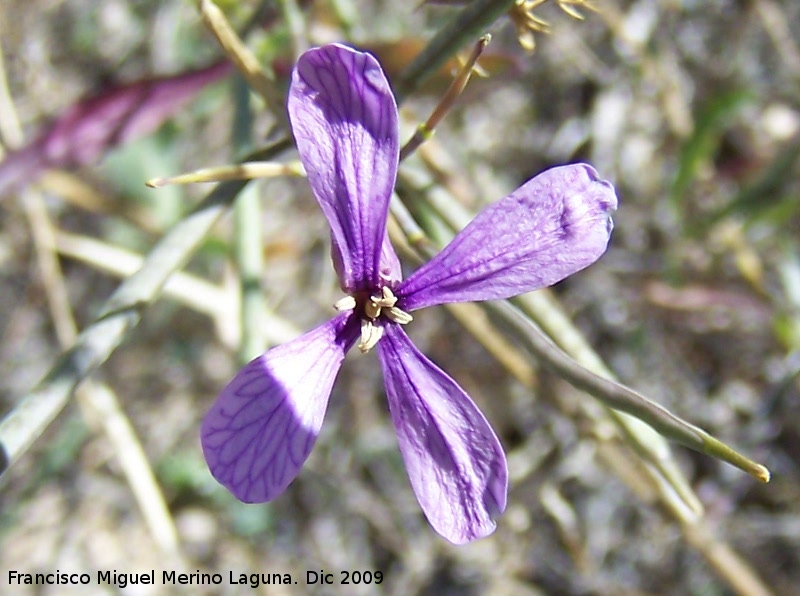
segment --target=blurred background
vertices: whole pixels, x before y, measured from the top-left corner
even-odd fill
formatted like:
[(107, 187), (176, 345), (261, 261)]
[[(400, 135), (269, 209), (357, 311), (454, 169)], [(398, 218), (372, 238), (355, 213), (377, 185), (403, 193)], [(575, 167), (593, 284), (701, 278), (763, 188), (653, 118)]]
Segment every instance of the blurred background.
[[(523, 378), (511, 374), (442, 307), (421, 312), (407, 329), (419, 347), (466, 389), (491, 421), (510, 457), (509, 506), (491, 537), (458, 548), (443, 541), (426, 523), (410, 489), (386, 406), (376, 355), (349, 354), (334, 389), (322, 434), (306, 466), (284, 495), (267, 505), (242, 505), (209, 475), (199, 446), (199, 422), (219, 391), (241, 365), (239, 277), (234, 245), (239, 223), (223, 217), (135, 329), (0, 482), (0, 585), (6, 586), (7, 570), (92, 573), (91, 587), (10, 588), (12, 594), (112, 594), (119, 590), (93, 582), (98, 570), (196, 572), (285, 573), (303, 579), (307, 570), (383, 572), (380, 586), (152, 587), (128, 587), (126, 594), (200, 593), (331, 594), (793, 594), (800, 583), (800, 392), (800, 290), (798, 157), (800, 153), (800, 4), (775, 0), (595, 0), (594, 8), (549, 0), (531, 12), (551, 25), (548, 34), (519, 29), (526, 3), (486, 27), (493, 35), (477, 76), (431, 140), (401, 166), (402, 197), (434, 238), (447, 239), (426, 201), (441, 194), (474, 213), (549, 166), (587, 160), (617, 186), (620, 203), (610, 250), (597, 264), (547, 291), (618, 379), (771, 468), (774, 480), (765, 486), (733, 467), (675, 445), (671, 455), (706, 511), (700, 518), (675, 509), (593, 399), (541, 367), (523, 350)], [(47, 372), (78, 331), (93, 321), (123, 277), (130, 275), (161, 237), (213, 188), (204, 184), (147, 189), (144, 180), (228, 163), (286, 133), (284, 114), (241, 83), (192, 1), (4, 0), (0, 13), (2, 68), (0, 135), (5, 156), (0, 173), (0, 413), (7, 414)], [(375, 52), (392, 80), (459, 11), (463, 4), (344, 0), (225, 1), (218, 5), (260, 62), (275, 73), (274, 95), (282, 99), (294, 57), (308, 46), (338, 41)], [(278, 177), (249, 185), (258, 207), (264, 350), (328, 319), (340, 294), (330, 262), (328, 226), (304, 180)], [(453, 77), (455, 56), (406, 99), (401, 110), (403, 139), (428, 115)], [(297, 159), (291, 149), (279, 155), (281, 162)]]

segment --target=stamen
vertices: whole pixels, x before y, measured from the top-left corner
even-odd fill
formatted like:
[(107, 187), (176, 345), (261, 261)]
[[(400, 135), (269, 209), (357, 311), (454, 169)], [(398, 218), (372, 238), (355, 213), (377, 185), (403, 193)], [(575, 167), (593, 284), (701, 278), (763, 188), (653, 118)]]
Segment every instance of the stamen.
[(392, 291), (388, 286), (383, 286), (381, 291), (383, 292), (381, 297), (370, 296), (370, 301), (376, 305), (383, 308), (387, 308), (392, 307), (396, 304), (397, 300)]
[(370, 319), (375, 319), (379, 317), (381, 312), (381, 306), (375, 302), (373, 298), (370, 298), (370, 301), (365, 303), (364, 310), (366, 316)]
[[(380, 296), (370, 296), (368, 300), (364, 302), (363, 311), (363, 317), (361, 321), (361, 340), (357, 347), (362, 353), (366, 353), (375, 346), (384, 334), (384, 327), (373, 323), (383, 314), (392, 322), (404, 325), (413, 320), (412, 316), (396, 306), (398, 299), (388, 286), (382, 286)], [(337, 305), (343, 304), (348, 307), (353, 303), (354, 307), (357, 303), (354, 298), (351, 302), (346, 298), (339, 301)]]
[(413, 320), (412, 315), (396, 307), (392, 306), (385, 311), (385, 314), (387, 318), (396, 323), (403, 325), (407, 324)]
[(387, 285), (382, 288), (383, 299), (386, 304), (383, 306), (393, 306), (397, 302), (397, 298), (394, 295), (392, 291)]
[(356, 306), (356, 299), (352, 296), (349, 295), (344, 297), (337, 301), (334, 305), (334, 309), (340, 312), (344, 312), (349, 310), (353, 310)]
[(382, 337), (384, 333), (384, 327), (373, 325), (372, 321), (368, 319), (364, 319), (361, 323), (361, 342), (357, 345), (362, 354), (366, 353), (375, 346)]
[(367, 317), (374, 320), (380, 316), (382, 308), (393, 308), (398, 299), (394, 295), (391, 289), (387, 286), (383, 286), (381, 290), (381, 296), (370, 296), (369, 301), (365, 303), (364, 310)]

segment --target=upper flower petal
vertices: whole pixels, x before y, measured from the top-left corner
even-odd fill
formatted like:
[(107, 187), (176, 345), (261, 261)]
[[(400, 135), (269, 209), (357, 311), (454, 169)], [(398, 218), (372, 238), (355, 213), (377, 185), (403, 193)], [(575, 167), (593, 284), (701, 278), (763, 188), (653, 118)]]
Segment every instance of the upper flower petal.
[(399, 446), (415, 494), (428, 520), (436, 531), (451, 542), (461, 544), (490, 534), (496, 526), (493, 517), (505, 510), (508, 479), (506, 459), (499, 441), (481, 412), (455, 381), (418, 351), (399, 325), (390, 324), (378, 345), (391, 415), (397, 431)]
[(294, 70), (288, 100), (288, 109), (299, 153), (313, 190), (331, 226), (334, 259), (343, 289), (350, 292), (372, 288), (379, 285), (381, 269), (389, 267), (382, 255), (389, 201), (395, 184), (399, 155), (397, 106), (387, 80), (375, 57), (335, 44), (309, 50), (301, 56)]
[(617, 207), (617, 198), (612, 184), (598, 179), (597, 171), (587, 164), (575, 164), (550, 169), (533, 178), (507, 197), (483, 210), (437, 255), (400, 284), (395, 293), (400, 297), (399, 307), (409, 311), (441, 303), (502, 299), (551, 285), (593, 263), (606, 251), (613, 225), (610, 215)]
[(246, 365), (223, 390), (203, 421), (201, 435), (203, 451), (212, 475), (239, 499), (249, 503), (269, 501), (279, 495), (296, 476), (310, 453), (320, 429), (333, 383), (345, 355), (359, 335), (358, 320), (349, 313), (343, 313), (314, 330), (288, 343), (275, 347)]

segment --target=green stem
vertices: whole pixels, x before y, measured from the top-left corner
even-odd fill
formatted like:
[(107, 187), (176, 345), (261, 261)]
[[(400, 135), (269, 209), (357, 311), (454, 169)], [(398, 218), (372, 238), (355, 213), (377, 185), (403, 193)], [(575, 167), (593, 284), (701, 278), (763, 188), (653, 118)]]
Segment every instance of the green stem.
[(482, 36), (491, 25), (514, 5), (515, 0), (475, 0), (461, 11), (455, 18), (438, 31), (425, 48), (403, 71), (394, 83), (398, 103), (417, 88), (423, 81), (444, 64), (447, 59), (462, 48), (466, 44)]
[(764, 482), (770, 481), (769, 471), (762, 465), (751, 460), (710, 435), (705, 431), (685, 421), (658, 404), (626, 386), (596, 374), (579, 364), (558, 347), (538, 326), (510, 303), (502, 301), (485, 304), (488, 310), (500, 315), (505, 323), (512, 327), (513, 331), (523, 339), (541, 361), (573, 386), (595, 397), (608, 407), (631, 415), (649, 425), (664, 437), (697, 451), (713, 456), (737, 467)]
[[(256, 186), (252, 185), (242, 190), (234, 206), (234, 250), (240, 283), (241, 299), (240, 304), (241, 340), (239, 344), (239, 359), (243, 364), (264, 351), (263, 322), (265, 306), (261, 284), (261, 277), (264, 269), (262, 245), (261, 212), (259, 197)], [(249, 99), (249, 91), (243, 78), (240, 76), (235, 78), (233, 94), (235, 106), (232, 140), (234, 153), (241, 154), (252, 145), (252, 116)]]
[[(633, 390), (611, 379), (611, 374), (593, 353), (588, 359), (591, 370), (561, 349), (533, 320), (535, 313), (549, 308), (531, 308), (531, 294), (512, 300), (519, 303), (525, 313), (506, 301), (484, 303), (485, 309), (499, 316), (526, 344), (539, 360), (572, 385), (592, 395), (612, 410), (612, 415), (636, 450), (668, 478), (672, 486), (694, 510), (700, 505), (684, 480), (673, 469), (662, 437), (730, 463), (766, 483), (771, 478), (767, 468), (737, 452), (705, 431), (685, 421)], [(428, 196), (429, 203), (453, 232), (462, 228), (471, 218), (457, 202), (448, 200), (443, 193), (433, 193)], [(402, 206), (393, 204), (392, 211), (415, 248), (429, 259), (436, 253), (435, 247)], [(662, 436), (638, 424), (619, 412), (628, 414), (645, 423)], [(562, 323), (547, 328), (552, 333), (554, 328), (562, 329), (566, 326)], [(399, 188), (404, 183), (401, 174)]]
[[(233, 200), (246, 185), (248, 181), (233, 181), (219, 184), (192, 213), (177, 224), (157, 243), (138, 272), (125, 280), (108, 300), (96, 320), (81, 332), (72, 347), (61, 355), (41, 382), (12, 409), (0, 422), (0, 475), (18, 459), (66, 405), (76, 386), (101, 365), (123, 341), (140, 320), (144, 309), (160, 295), (163, 286), (171, 275), (182, 268)], [(291, 146), (290, 139), (284, 139), (248, 157), (249, 161), (271, 159)]]

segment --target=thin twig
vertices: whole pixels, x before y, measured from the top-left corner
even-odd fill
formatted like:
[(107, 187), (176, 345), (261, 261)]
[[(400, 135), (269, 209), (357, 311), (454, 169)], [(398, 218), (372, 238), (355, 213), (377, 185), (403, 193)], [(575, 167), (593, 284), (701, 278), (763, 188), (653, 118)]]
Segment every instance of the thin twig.
[[(238, 346), (240, 342), (238, 317), (239, 317), (238, 292), (222, 287), (183, 271), (176, 271), (168, 279), (163, 289), (164, 296), (174, 299), (182, 305), (195, 311), (206, 315), (215, 321), (218, 329), (236, 329), (235, 337), (228, 333), (222, 340), (229, 346)], [(68, 257), (119, 278), (125, 278), (137, 272), (142, 266), (144, 259), (141, 255), (90, 237), (76, 235), (56, 230), (55, 237), (56, 248), (61, 255)], [(262, 333), (269, 344), (277, 344), (289, 341), (299, 336), (301, 331), (289, 322), (269, 311), (264, 312)]]
[(266, 178), (288, 176), (304, 176), (305, 172), (299, 161), (285, 163), (273, 162), (252, 162), (198, 169), (187, 173), (169, 177), (160, 177), (149, 180), (145, 183), (150, 188), (160, 188), (168, 185), (183, 184), (208, 183), (235, 180), (250, 180), (260, 178)]
[[(0, 135), (6, 147), (16, 148), (22, 145), (23, 139), (23, 133), (16, 115), (16, 111), (8, 86), (8, 80), (6, 75), (5, 60), (2, 46), (0, 46)], [(5, 152), (4, 147), (0, 146), (0, 160), (4, 157)]]
[(792, 32), (793, 23), (786, 13), (787, 6), (782, 6), (773, 0), (756, 0), (754, 4), (756, 10), (763, 22), (765, 32), (770, 38), (776, 50), (775, 55), (776, 59), (781, 60), (788, 68), (796, 81), (800, 74), (800, 50), (795, 42), (796, 36), (796, 27)]
[(402, 161), (417, 149), (423, 143), (431, 137), (436, 127), (450, 110), (463, 92), (471, 76), (477, 60), (491, 40), (491, 34), (485, 34), (474, 44), (473, 48), (461, 69), (450, 85), (425, 123), (419, 125), (411, 139), (403, 146), (400, 152), (400, 160)]
[(524, 338), (539, 359), (572, 385), (599, 399), (610, 408), (627, 413), (646, 423), (663, 436), (689, 448), (713, 456), (737, 467), (763, 482), (769, 482), (770, 474), (765, 467), (740, 454), (703, 430), (681, 419), (663, 407), (624, 385), (601, 376), (580, 365), (552, 342), (539, 327), (509, 302), (499, 301), (486, 303), (486, 308), (502, 317), (504, 323), (510, 325), (519, 337)]
[(283, 99), (276, 87), (271, 72), (266, 71), (235, 31), (224, 14), (212, 0), (200, 0), (200, 12), (205, 24), (214, 35), (225, 53), (236, 66), (252, 88), (261, 95), (274, 115), (279, 118), (285, 118), (285, 111), (283, 107)]
[[(177, 531), (166, 503), (137, 435), (113, 391), (103, 383), (88, 381), (78, 390), (78, 400), (89, 413), (89, 418), (95, 418), (108, 438), (134, 495), (156, 545), (176, 562), (180, 562), (181, 557)], [(23, 189), (21, 198), (31, 229), (45, 290), (59, 342), (64, 349), (75, 342), (77, 332), (62, 273), (55, 251), (55, 234), (42, 198), (34, 189)]]

